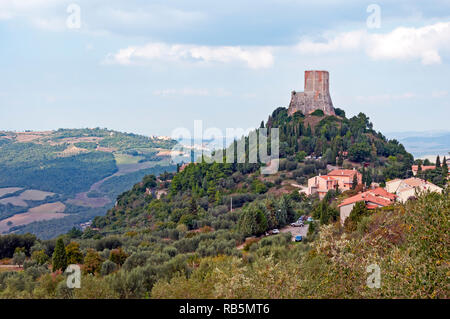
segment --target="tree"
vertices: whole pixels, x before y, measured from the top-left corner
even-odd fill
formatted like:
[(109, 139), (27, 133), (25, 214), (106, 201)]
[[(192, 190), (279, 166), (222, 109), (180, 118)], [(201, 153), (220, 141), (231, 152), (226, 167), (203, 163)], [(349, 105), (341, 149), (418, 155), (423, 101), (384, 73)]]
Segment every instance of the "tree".
[(110, 254), (109, 260), (120, 266), (124, 264), (124, 263), (128, 257), (128, 254), (125, 253), (121, 247), (112, 250)]
[(93, 249), (88, 249), (88, 250), (84, 259), (84, 262), (83, 269), (85, 273), (89, 273), (94, 274), (99, 272), (101, 268), (102, 263), (102, 259), (98, 253)]
[(353, 191), (357, 186), (358, 184), (357, 174), (355, 173), (353, 177), (352, 186)]
[(15, 265), (19, 265), (19, 266), (23, 265), (24, 262), (26, 258), (26, 256), (24, 252), (19, 250), (20, 251), (16, 251), (13, 256), (13, 262)]
[(72, 238), (80, 238), (82, 236), (83, 232), (79, 229), (75, 227), (73, 227), (68, 233), (69, 237)]
[(196, 213), (198, 208), (197, 203), (194, 197), (192, 195), (191, 200), (189, 205), (189, 209), (191, 214), (195, 214)]
[(49, 258), (45, 252), (45, 250), (43, 249), (41, 250), (39, 250), (33, 251), (31, 258), (36, 261), (39, 265), (41, 265), (45, 264), (48, 260)]
[(67, 263), (70, 264), (81, 264), (83, 261), (83, 255), (79, 248), (80, 247), (78, 243), (76, 242), (71, 242), (65, 247), (67, 258)]
[(345, 220), (344, 227), (347, 232), (350, 232), (356, 230), (358, 222), (367, 214), (367, 210), (366, 205), (364, 201), (359, 201), (354, 205), (351, 212), (350, 213), (349, 217)]
[(312, 136), (312, 130), (310, 125), (309, 122), (307, 127), (305, 136), (310, 137)]
[(257, 203), (253, 203), (243, 208), (239, 218), (238, 225), (239, 232), (245, 236), (258, 235), (264, 233), (268, 228), (268, 223), (266, 215), (264, 212), (262, 207)]
[(343, 151), (339, 152), (339, 156), (338, 158), (337, 165), (340, 167), (342, 167), (343, 163), (343, 159), (344, 161), (342, 154), (342, 152)]
[(441, 166), (441, 164), (439, 155), (437, 155), (436, 160), (436, 168), (442, 167)]
[(296, 156), (296, 160), (299, 162), (303, 162), (305, 158), (307, 155), (305, 151), (301, 151), (297, 153)]
[(372, 183), (373, 179), (372, 178), (371, 170), (369, 168), (366, 173), (365, 180), (366, 187), (370, 187)]
[(67, 267), (67, 256), (66, 254), (64, 242), (62, 238), (61, 237), (57, 240), (54, 252), (52, 258), (52, 263), (53, 271), (61, 270), (64, 271)]
[(101, 269), (101, 275), (105, 276), (110, 274), (116, 271), (117, 270), (117, 266), (114, 262), (110, 260), (107, 260), (102, 264)]
[(443, 161), (441, 167), (442, 173), (442, 177), (444, 181), (444, 185), (445, 183), (445, 181), (448, 177), (448, 167), (446, 158), (444, 155)]
[(366, 158), (370, 157), (371, 151), (371, 146), (366, 143), (355, 143), (350, 146), (348, 153), (351, 160), (357, 162), (363, 162)]

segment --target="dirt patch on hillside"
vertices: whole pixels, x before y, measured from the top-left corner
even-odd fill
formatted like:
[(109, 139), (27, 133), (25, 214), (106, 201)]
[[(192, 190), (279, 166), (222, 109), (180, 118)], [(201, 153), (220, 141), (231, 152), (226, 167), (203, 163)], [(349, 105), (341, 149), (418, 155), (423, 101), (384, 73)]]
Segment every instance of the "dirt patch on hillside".
[(0, 197), (2, 197), (6, 195), (14, 193), (22, 189), (23, 188), (15, 187), (10, 187), (8, 188), (0, 188)]
[(55, 195), (55, 193), (42, 191), (38, 190), (26, 190), (19, 196), (21, 199), (26, 200), (38, 201), (46, 199), (47, 197)]
[(28, 205), (24, 200), (19, 197), (21, 196), (15, 196), (13, 197), (8, 197), (0, 200), (0, 204), (5, 205), (10, 204), (16, 206), (25, 207), (29, 206)]
[(25, 225), (37, 221), (56, 219), (64, 217), (68, 215), (63, 213), (66, 207), (63, 203), (59, 202), (55, 202), (41, 205), (30, 209), (26, 213), (18, 214), (4, 220), (0, 221), (0, 233), (8, 231), (11, 227)]
[(73, 145), (68, 146), (65, 150), (59, 153), (60, 156), (65, 157), (73, 156), (78, 154), (83, 153), (90, 152), (87, 150), (82, 148), (76, 147), (76, 146), (72, 144)]

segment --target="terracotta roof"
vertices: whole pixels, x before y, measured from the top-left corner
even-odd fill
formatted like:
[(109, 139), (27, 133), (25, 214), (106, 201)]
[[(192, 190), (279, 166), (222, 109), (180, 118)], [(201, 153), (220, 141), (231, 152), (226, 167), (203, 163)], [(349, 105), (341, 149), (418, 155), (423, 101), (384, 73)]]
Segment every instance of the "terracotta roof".
[(413, 187), (417, 187), (427, 183), (425, 180), (418, 178), (413, 177), (403, 180), (404, 183), (408, 185)]
[(344, 169), (338, 169), (334, 170), (327, 174), (330, 176), (353, 176), (353, 175), (358, 172), (356, 170)]
[(397, 178), (386, 182), (386, 184), (389, 184), (395, 182), (401, 181), (401, 179)]
[[(383, 189), (381, 188), (377, 188), (377, 189), (364, 192), (348, 198), (343, 201), (338, 207), (345, 206), (354, 203), (362, 201), (369, 202), (377, 204), (381, 206), (387, 206), (391, 204), (395, 198), (394, 195), (387, 192)], [(382, 197), (393, 198), (389, 200)]]
[(398, 197), (394, 194), (390, 193), (383, 188), (382, 187), (378, 187), (376, 188), (367, 192), (372, 193), (376, 195), (388, 198), (391, 200), (395, 200), (396, 197)]
[[(434, 165), (423, 166), (425, 165), (422, 166), (422, 171), (434, 169), (437, 167)], [(414, 171), (418, 171), (418, 165), (412, 165), (412, 170)]]
[(327, 180), (334, 180), (336, 179), (330, 176), (324, 175), (322, 176), (318, 176), (321, 178)]

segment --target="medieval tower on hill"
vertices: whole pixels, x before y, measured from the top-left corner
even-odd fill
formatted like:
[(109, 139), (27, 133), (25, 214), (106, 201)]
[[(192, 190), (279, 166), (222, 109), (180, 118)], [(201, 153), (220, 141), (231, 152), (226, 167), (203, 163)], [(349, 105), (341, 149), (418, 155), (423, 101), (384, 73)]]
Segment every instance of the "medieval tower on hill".
[(288, 114), (291, 115), (300, 110), (303, 114), (307, 115), (318, 109), (322, 110), (325, 115), (335, 115), (335, 111), (331, 99), (329, 91), (329, 75), (328, 71), (321, 71), (314, 70), (310, 71), (305, 71), (304, 92), (299, 92), (293, 91), (291, 94), (291, 99), (288, 111)]

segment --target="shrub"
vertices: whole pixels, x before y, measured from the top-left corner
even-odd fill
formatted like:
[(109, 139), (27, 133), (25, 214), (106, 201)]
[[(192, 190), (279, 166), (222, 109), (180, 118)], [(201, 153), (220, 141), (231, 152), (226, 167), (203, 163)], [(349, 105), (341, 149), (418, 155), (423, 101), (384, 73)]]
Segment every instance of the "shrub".
[(100, 272), (102, 276), (105, 276), (110, 274), (116, 271), (118, 267), (117, 268), (117, 264), (110, 260), (106, 260), (103, 264), (102, 263), (101, 270)]
[(102, 262), (103, 261), (98, 252), (93, 249), (88, 249), (88, 250), (84, 259), (83, 270), (86, 274), (94, 274), (99, 272), (101, 268)]
[(128, 257), (128, 254), (125, 253), (121, 247), (120, 248), (114, 249), (111, 252), (109, 258), (111, 261), (118, 265), (122, 266)]

